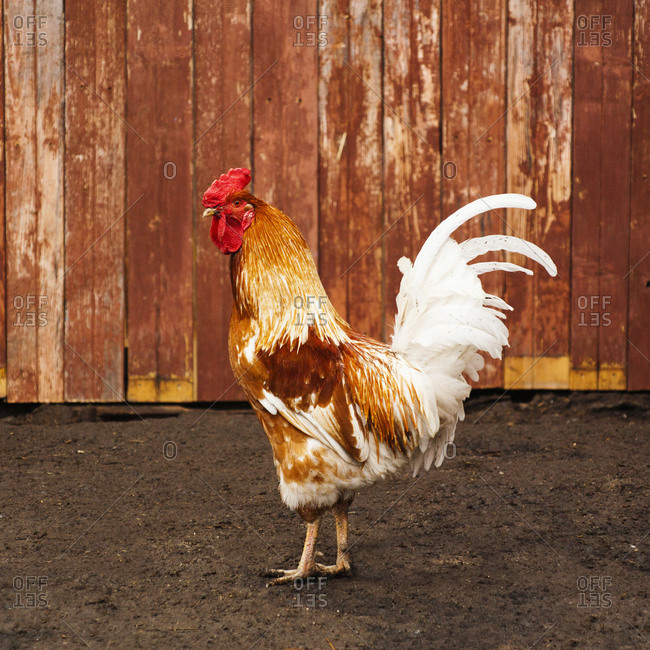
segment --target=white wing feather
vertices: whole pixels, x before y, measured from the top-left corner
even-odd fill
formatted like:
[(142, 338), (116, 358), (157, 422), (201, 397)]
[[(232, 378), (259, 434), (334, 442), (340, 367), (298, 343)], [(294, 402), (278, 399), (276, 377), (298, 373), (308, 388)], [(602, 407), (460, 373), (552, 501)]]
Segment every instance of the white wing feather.
[(352, 464), (358, 464), (366, 461), (370, 451), (369, 441), (360, 422), (360, 417), (353, 404), (349, 406), (349, 415), (354, 429), (355, 446), (358, 450), (359, 460), (357, 461), (335, 438), (340, 426), (332, 404), (325, 406), (315, 406), (306, 411), (299, 410), (287, 405), (284, 401), (265, 389), (260, 404), (272, 415), (280, 414), (295, 427), (307, 435), (317, 440), (337, 453), (342, 459)]

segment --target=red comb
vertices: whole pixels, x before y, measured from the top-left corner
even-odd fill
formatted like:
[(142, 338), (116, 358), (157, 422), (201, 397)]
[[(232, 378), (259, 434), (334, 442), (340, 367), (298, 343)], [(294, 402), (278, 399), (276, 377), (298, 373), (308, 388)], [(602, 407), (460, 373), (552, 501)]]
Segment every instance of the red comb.
[(204, 194), (202, 202), (205, 208), (212, 208), (224, 203), (228, 196), (232, 193), (244, 189), (251, 179), (251, 171), (245, 168), (237, 168), (235, 169), (230, 169), (226, 174), (222, 174), (219, 179), (215, 180)]

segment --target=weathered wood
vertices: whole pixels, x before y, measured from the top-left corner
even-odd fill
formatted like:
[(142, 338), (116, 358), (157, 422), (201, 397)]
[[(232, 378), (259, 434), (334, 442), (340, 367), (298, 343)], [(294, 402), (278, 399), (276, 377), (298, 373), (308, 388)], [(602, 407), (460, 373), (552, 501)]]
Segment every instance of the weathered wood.
[(257, 0), (255, 4), (253, 27), (253, 138), (253, 186), (256, 194), (284, 212), (296, 222), (317, 259), (318, 253), (318, 150), (317, 97), (318, 67), (318, 35), (326, 27), (317, 23), (318, 3), (314, 0), (301, 0), (289, 3), (278, 3), (271, 0)]
[[(575, 61), (574, 84), (573, 156), (572, 251), (571, 354), (571, 372), (570, 385), (572, 389), (596, 389), (598, 382), (598, 337), (597, 326), (591, 326), (591, 307), (587, 308), (593, 295), (599, 301), (599, 248), (598, 244), (600, 220), (599, 200), (600, 190), (601, 103), (603, 90), (602, 69), (602, 47), (585, 45), (575, 38), (574, 43), (574, 57)], [(576, 16), (586, 15), (585, 11), (599, 15), (597, 3), (581, 1), (576, 6)]]
[(631, 160), (631, 205), (629, 273), (629, 297), (627, 386), (629, 390), (650, 390), (650, 328), (648, 324), (650, 316), (650, 149), (647, 142), (650, 131), (650, 48), (650, 26), (648, 19), (650, 4), (647, 0), (638, 0), (635, 4), (634, 56), (633, 121)]
[(197, 399), (202, 400), (239, 400), (244, 398), (230, 369), (227, 342), (232, 300), (228, 265), (229, 257), (221, 254), (209, 238), (210, 221), (201, 219), (202, 208), (200, 197), (214, 179), (230, 168), (251, 167), (251, 85), (250, 52), (251, 8), (248, 0), (216, 5), (208, 0), (195, 0), (195, 164), (196, 194), (193, 198), (196, 234), (196, 335)]
[[(9, 401), (38, 401), (38, 362), (37, 331), (35, 327), (26, 328), (23, 324), (26, 320), (25, 296), (37, 293), (35, 278), (37, 273), (36, 246), (37, 211), (36, 156), (36, 106), (34, 93), (36, 80), (35, 71), (36, 48), (19, 44), (24, 39), (23, 30), (14, 29), (14, 21), (22, 19), (26, 3), (5, 1), (3, 28), (6, 53), (4, 60), (5, 84), (5, 134), (6, 178), (5, 198), (6, 206), (7, 287), (7, 389)], [(34, 4), (30, 3), (30, 13), (34, 12)]]
[(576, 4), (576, 15), (581, 21), (575, 39), (573, 184), (571, 355), (571, 389), (625, 389), (627, 288), (629, 244), (629, 180), (631, 80), (632, 68), (629, 63), (631, 54), (632, 6), (603, 0), (582, 0)]
[(348, 115), (348, 99), (346, 87), (349, 71), (345, 65), (348, 43), (348, 2), (344, 0), (324, 0), (319, 10), (328, 17), (327, 32), (327, 45), (319, 49), (319, 78), (318, 101), (319, 137), (319, 272), (325, 289), (333, 305), (344, 318), (348, 319), (348, 280), (345, 273), (349, 266), (348, 239), (348, 179), (350, 164), (346, 142), (349, 130)]
[[(630, 63), (632, 56), (632, 36), (634, 20), (634, 6), (632, 2), (622, 4), (614, 0), (604, 0), (601, 14), (612, 18), (611, 30), (604, 28), (604, 32), (611, 31), (611, 46), (603, 44), (603, 63), (604, 89), (602, 109), (602, 154), (600, 219), (600, 286), (602, 325), (599, 329), (599, 357), (598, 390), (626, 390), (628, 289), (630, 237), (630, 183), (632, 82), (633, 69)], [(612, 297), (606, 304), (606, 296)], [(609, 313), (609, 323), (605, 317)]]
[(4, 0), (0, 127), (5, 147), (0, 152), (0, 223), (6, 235), (0, 253), (0, 393), (11, 401), (116, 400), (124, 396), (124, 345), (128, 346), (128, 398), (141, 401), (239, 400), (242, 396), (229, 369), (226, 344), (231, 301), (228, 261), (210, 242), (199, 199), (211, 180), (230, 167), (247, 166), (253, 169), (253, 190), (295, 218), (316, 257), (334, 307), (356, 328), (378, 338), (390, 337), (400, 275), (395, 264), (402, 254), (413, 258), (437, 221), (473, 199), (506, 190), (530, 195), (539, 203), (536, 212), (491, 212), (456, 234), (457, 239), (502, 232), (527, 238), (550, 252), (561, 275), (553, 280), (531, 262), (534, 278), (511, 274), (483, 276), (488, 290), (504, 296), (516, 310), (508, 316), (511, 346), (503, 364), (489, 362), (479, 385), (519, 388), (648, 389), (650, 351), (649, 167), (646, 134), (650, 128), (648, 0), (625, 4), (611, 0), (478, 0), (356, 3), (349, 0), (303, 0), (292, 6), (242, 0), (215, 4), (205, 0), (164, 3), (145, 0), (69, 3), (63, 26), (63, 0)]
[[(357, 330), (379, 339), (384, 335), (382, 286), (383, 244), (382, 137), (383, 103), (381, 98), (382, 76), (381, 32), (382, 7), (380, 2), (372, 2), (366, 5), (323, 3), (320, 12), (328, 17), (328, 45), (322, 49), (320, 70), (321, 180), (321, 220), (320, 225), (322, 266), (325, 286), (335, 306)], [(348, 255), (341, 254), (341, 247)]]
[(508, 40), (507, 153), (507, 190), (531, 196), (537, 203), (536, 211), (510, 210), (507, 214), (507, 234), (524, 238), (542, 247), (551, 257), (558, 268), (558, 277), (552, 278), (539, 266), (518, 255), (508, 255), (510, 261), (533, 269), (535, 275), (506, 274), (506, 295), (516, 315), (509, 316), (510, 347), (506, 352), (504, 366), (504, 385), (515, 388), (565, 388), (569, 385), (570, 365), (569, 352), (571, 193), (571, 141), (573, 0), (510, 0)]
[(127, 172), (128, 364), (128, 398), (135, 401), (188, 401), (194, 398), (193, 365), (193, 207), (196, 199), (192, 192), (192, 1), (162, 4), (148, 0), (129, 0), (127, 12), (127, 61), (128, 75), (127, 108)]
[(38, 0), (32, 3), (6, 1), (4, 6), (5, 77), (6, 220), (8, 329), (7, 334), (7, 391), (9, 401), (62, 401), (63, 395), (63, 284), (60, 280), (63, 268), (63, 0)]
[[(2, 104), (0, 108), (0, 398), (6, 397), (7, 393), (6, 343), (7, 339), (6, 298), (6, 274), (5, 267), (6, 261), (5, 222), (5, 160), (4, 97), (4, 28), (3, 33), (0, 37), (0, 59), (3, 63), (0, 73), (0, 100)], [(0, 18), (4, 26), (4, 6), (0, 1)]]
[(65, 332), (65, 401), (115, 401), (124, 398), (124, 253), (125, 169), (125, 129), (123, 118), (125, 111), (125, 4), (119, 0), (95, 4), (69, 3), (66, 9), (66, 46), (65, 249), (66, 253), (65, 290), (66, 313)]
[(348, 283), (348, 311), (350, 324), (363, 333), (381, 340), (384, 334), (384, 314), (382, 289), (384, 220), (383, 212), (382, 139), (384, 107), (380, 96), (382, 80), (382, 2), (371, 0), (366, 4), (350, 3), (349, 36), (346, 65), (349, 120), (345, 147), (348, 157), (348, 188), (349, 266), (345, 273)]
[(427, 237), (439, 222), (441, 171), (440, 146), (440, 97), (441, 91), (440, 68), (440, 0), (431, 0), (424, 3), (389, 1), (384, 4), (384, 158), (385, 244), (384, 280), (387, 335), (392, 335), (396, 306), (395, 302), (402, 276), (397, 267), (397, 262), (404, 254), (413, 261)]
[[(505, 188), (505, 103), (506, 85), (504, 60), (506, 55), (506, 0), (461, 0), (457, 2), (443, 2), (442, 29), (442, 158), (446, 177), (442, 184), (442, 216), (446, 217), (465, 204), (478, 198), (503, 192)], [(504, 232), (505, 214), (491, 211), (460, 229), (454, 236), (459, 241), (472, 237)], [(488, 357), (478, 383), (479, 387), (501, 386), (503, 382), (503, 368), (501, 363)], [(503, 296), (505, 285), (504, 275), (495, 273), (482, 277), (483, 285), (488, 292)], [(515, 328), (518, 322), (512, 317), (511, 324)]]

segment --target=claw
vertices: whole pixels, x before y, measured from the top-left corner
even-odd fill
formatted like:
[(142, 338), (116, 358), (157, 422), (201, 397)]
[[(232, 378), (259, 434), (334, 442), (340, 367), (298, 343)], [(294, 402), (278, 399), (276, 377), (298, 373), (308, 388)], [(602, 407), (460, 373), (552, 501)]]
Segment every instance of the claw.
[(286, 575), (295, 572), (296, 570), (272, 569), (266, 569), (259, 574), (263, 577), (276, 577)]
[(341, 562), (334, 565), (326, 565), (318, 563), (314, 563), (309, 569), (303, 569), (299, 567), (294, 570), (272, 569), (265, 570), (262, 574), (265, 577), (274, 577), (275, 579), (268, 582), (265, 587), (274, 586), (289, 583), (299, 579), (303, 579), (309, 577), (325, 577), (352, 576), (351, 566), (349, 562)]
[(265, 569), (259, 574), (264, 578), (277, 578), (277, 576), (282, 576), (290, 572), (285, 569)]
[(269, 581), (266, 585), (266, 587), (281, 585), (282, 584), (291, 583), (295, 580), (305, 578), (313, 575), (312, 571), (306, 571), (299, 568), (294, 570), (271, 569), (264, 572), (265, 577), (269, 577), (278, 576), (273, 580)]
[(349, 576), (353, 575), (352, 574), (351, 564), (347, 563), (332, 565), (317, 564), (314, 565), (314, 570), (313, 575), (326, 577)]

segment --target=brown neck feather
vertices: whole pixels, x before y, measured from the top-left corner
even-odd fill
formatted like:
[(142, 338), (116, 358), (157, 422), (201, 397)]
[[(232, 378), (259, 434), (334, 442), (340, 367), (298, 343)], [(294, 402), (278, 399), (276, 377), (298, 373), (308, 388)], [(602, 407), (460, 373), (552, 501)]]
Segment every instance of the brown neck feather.
[(231, 277), (235, 309), (241, 318), (249, 318), (259, 324), (262, 347), (266, 349), (281, 344), (307, 340), (309, 324), (320, 339), (340, 340), (345, 336), (341, 328), (347, 325), (338, 315), (329, 302), (307, 244), (297, 227), (285, 214), (251, 195), (250, 201), (255, 207), (255, 218), (245, 233), (241, 249), (231, 257)]

